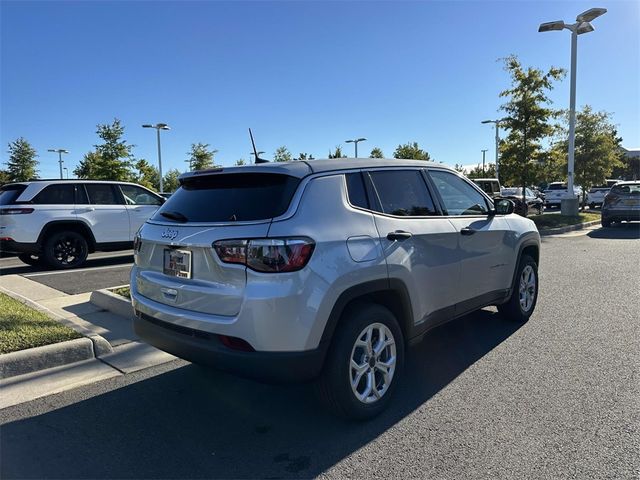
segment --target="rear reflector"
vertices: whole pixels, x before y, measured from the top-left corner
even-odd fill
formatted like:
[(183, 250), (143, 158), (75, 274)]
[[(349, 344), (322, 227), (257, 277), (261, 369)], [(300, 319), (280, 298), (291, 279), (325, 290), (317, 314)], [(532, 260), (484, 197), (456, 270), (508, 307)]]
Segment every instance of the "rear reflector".
[(31, 213), (35, 210), (32, 208), (4, 208), (0, 209), (0, 215), (10, 215), (29, 214)]
[(224, 335), (218, 335), (219, 338), (222, 344), (228, 348), (235, 350), (248, 352), (252, 352), (256, 350), (249, 344), (249, 343), (242, 339), (235, 337), (228, 336)]

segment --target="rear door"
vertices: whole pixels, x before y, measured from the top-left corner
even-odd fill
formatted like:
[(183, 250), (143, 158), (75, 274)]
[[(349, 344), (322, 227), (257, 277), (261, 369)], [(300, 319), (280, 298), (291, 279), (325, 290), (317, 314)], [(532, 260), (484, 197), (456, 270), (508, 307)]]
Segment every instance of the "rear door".
[(150, 218), (153, 214), (163, 202), (159, 196), (146, 189), (136, 185), (124, 184), (120, 184), (119, 187), (125, 202), (125, 207), (129, 215), (129, 238), (132, 242), (135, 234), (146, 220)]
[(485, 196), (464, 178), (449, 171), (433, 168), (428, 171), (448, 220), (454, 228), (458, 237), (458, 251), (457, 255), (460, 260), (461, 276), (457, 289), (460, 293), (460, 302), (457, 308), (457, 313), (462, 313), (486, 301), (490, 296), (498, 296), (510, 287), (516, 257), (507, 219), (502, 216), (489, 214), (491, 206)]
[(129, 232), (129, 217), (121, 193), (114, 184), (102, 183), (80, 183), (79, 187), (75, 212), (91, 229), (97, 243), (127, 242), (131, 240)]
[(457, 233), (449, 221), (441, 216), (429, 191), (422, 169), (382, 169), (365, 172), (374, 211), (374, 217), (386, 259), (389, 278), (402, 280), (412, 300), (414, 323), (437, 323), (451, 316), (457, 299), (460, 276), (460, 267), (457, 248)]
[[(287, 209), (301, 179), (289, 175), (266, 173), (230, 173), (206, 175), (186, 179), (182, 187), (176, 191), (140, 230), (139, 250), (135, 254), (135, 287), (140, 295), (161, 303), (200, 313), (231, 317), (239, 313), (246, 286), (246, 266), (239, 264), (222, 262), (212, 245), (218, 241), (266, 238), (272, 218), (282, 215)], [(229, 246), (227, 252), (230, 256), (243, 254), (242, 248)]]

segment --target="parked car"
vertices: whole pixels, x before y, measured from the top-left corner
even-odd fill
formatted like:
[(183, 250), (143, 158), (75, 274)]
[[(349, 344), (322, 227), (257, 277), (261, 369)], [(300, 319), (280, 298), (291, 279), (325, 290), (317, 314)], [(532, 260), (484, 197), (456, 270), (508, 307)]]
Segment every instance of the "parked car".
[[(567, 196), (568, 186), (566, 183), (560, 182), (551, 182), (548, 186), (544, 193), (545, 193), (545, 198), (544, 202), (545, 206), (550, 208), (555, 207), (561, 207), (561, 200)], [(580, 199), (582, 192), (581, 188), (578, 186), (574, 186), (574, 197)]]
[(595, 209), (597, 206), (601, 206), (604, 202), (604, 198), (611, 188), (615, 184), (620, 180), (606, 180), (606, 185), (592, 187), (588, 192), (586, 202), (591, 209)]
[(526, 187), (525, 192), (526, 209), (522, 206), (525, 205), (522, 200), (522, 187), (518, 187), (514, 188), (502, 188), (502, 197), (513, 200), (515, 204), (515, 213), (526, 217), (530, 212), (534, 212), (538, 214), (542, 214), (544, 210), (544, 202), (530, 189)]
[(630, 221), (636, 221), (640, 220), (640, 181), (621, 181), (616, 183), (605, 197), (601, 213), (601, 225), (608, 228), (613, 222)]
[(338, 415), (363, 419), (376, 415), (387, 406), (402, 374), (407, 344), (420, 340), (430, 328), (488, 305), (495, 305), (510, 320), (525, 322), (534, 311), (538, 289), (537, 265), (541, 240), (533, 222), (513, 214), (513, 202), (503, 199), (494, 202), (471, 181), (441, 164), (413, 160), (337, 159), (253, 165), (182, 174), (180, 187), (144, 225), (136, 236), (130, 283), (136, 335), (154, 346), (188, 360), (262, 380), (283, 382), (318, 379), (321, 396)]
[(54, 268), (63, 269), (79, 267), (85, 262), (88, 253), (132, 248), (134, 235), (140, 227), (157, 209), (165, 201), (159, 195), (141, 186), (132, 183), (83, 180), (40, 180), (8, 184), (0, 187), (0, 250), (18, 255), (19, 259), (30, 265), (45, 264)]
[(499, 197), (502, 189), (499, 180), (496, 178), (480, 178), (476, 179), (471, 180), (482, 189), (486, 193), (492, 198)]

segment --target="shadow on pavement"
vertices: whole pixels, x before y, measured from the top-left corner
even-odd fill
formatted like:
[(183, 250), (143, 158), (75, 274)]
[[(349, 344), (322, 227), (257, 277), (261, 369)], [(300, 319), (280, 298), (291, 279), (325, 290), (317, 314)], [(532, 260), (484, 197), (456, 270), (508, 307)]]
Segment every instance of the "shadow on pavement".
[(474, 363), (514, 333), (520, 327), (491, 311), (483, 310), (456, 320), (432, 331), (423, 342), (410, 350), (404, 377), (391, 406), (382, 416), (365, 423), (352, 423), (335, 418), (324, 410), (315, 399), (312, 385), (282, 386), (264, 385), (202, 368), (191, 364), (45, 414), (7, 424), (2, 427), (0, 477), (9, 478), (296, 478), (317, 476), (370, 442), (420, 407)]
[(608, 228), (601, 228), (590, 231), (587, 235), (592, 238), (601, 239), (640, 239), (640, 223), (617, 223)]
[[(109, 266), (121, 264), (133, 263), (133, 254), (123, 254), (125, 255), (103, 258), (96, 258), (92, 259), (90, 258), (80, 267), (81, 269), (94, 267)], [(43, 266), (31, 266), (24, 264), (18, 266), (2, 267), (1, 272), (2, 275), (18, 274), (20, 275), (51, 271), (53, 270)], [(64, 270), (68, 272), (72, 272), (75, 270)]]

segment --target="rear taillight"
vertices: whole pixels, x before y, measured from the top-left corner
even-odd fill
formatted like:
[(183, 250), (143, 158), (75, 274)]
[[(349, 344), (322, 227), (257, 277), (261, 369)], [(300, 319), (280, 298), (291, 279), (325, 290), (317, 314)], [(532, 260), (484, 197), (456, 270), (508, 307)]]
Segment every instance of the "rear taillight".
[(140, 251), (141, 245), (142, 243), (141, 238), (137, 233), (134, 238), (133, 248), (134, 252), (134, 253), (138, 253)]
[(4, 208), (0, 209), (0, 215), (12, 215), (29, 214), (33, 212), (35, 210), (32, 208)]
[(296, 237), (294, 238), (256, 239), (246, 240), (223, 240), (215, 242), (213, 246), (221, 261), (229, 263), (243, 264), (255, 271), (272, 273), (297, 271), (305, 267), (314, 251), (315, 243), (311, 239), (304, 237)]
[(612, 204), (617, 202), (619, 198), (617, 195), (609, 193), (604, 198), (604, 203), (607, 204)]

